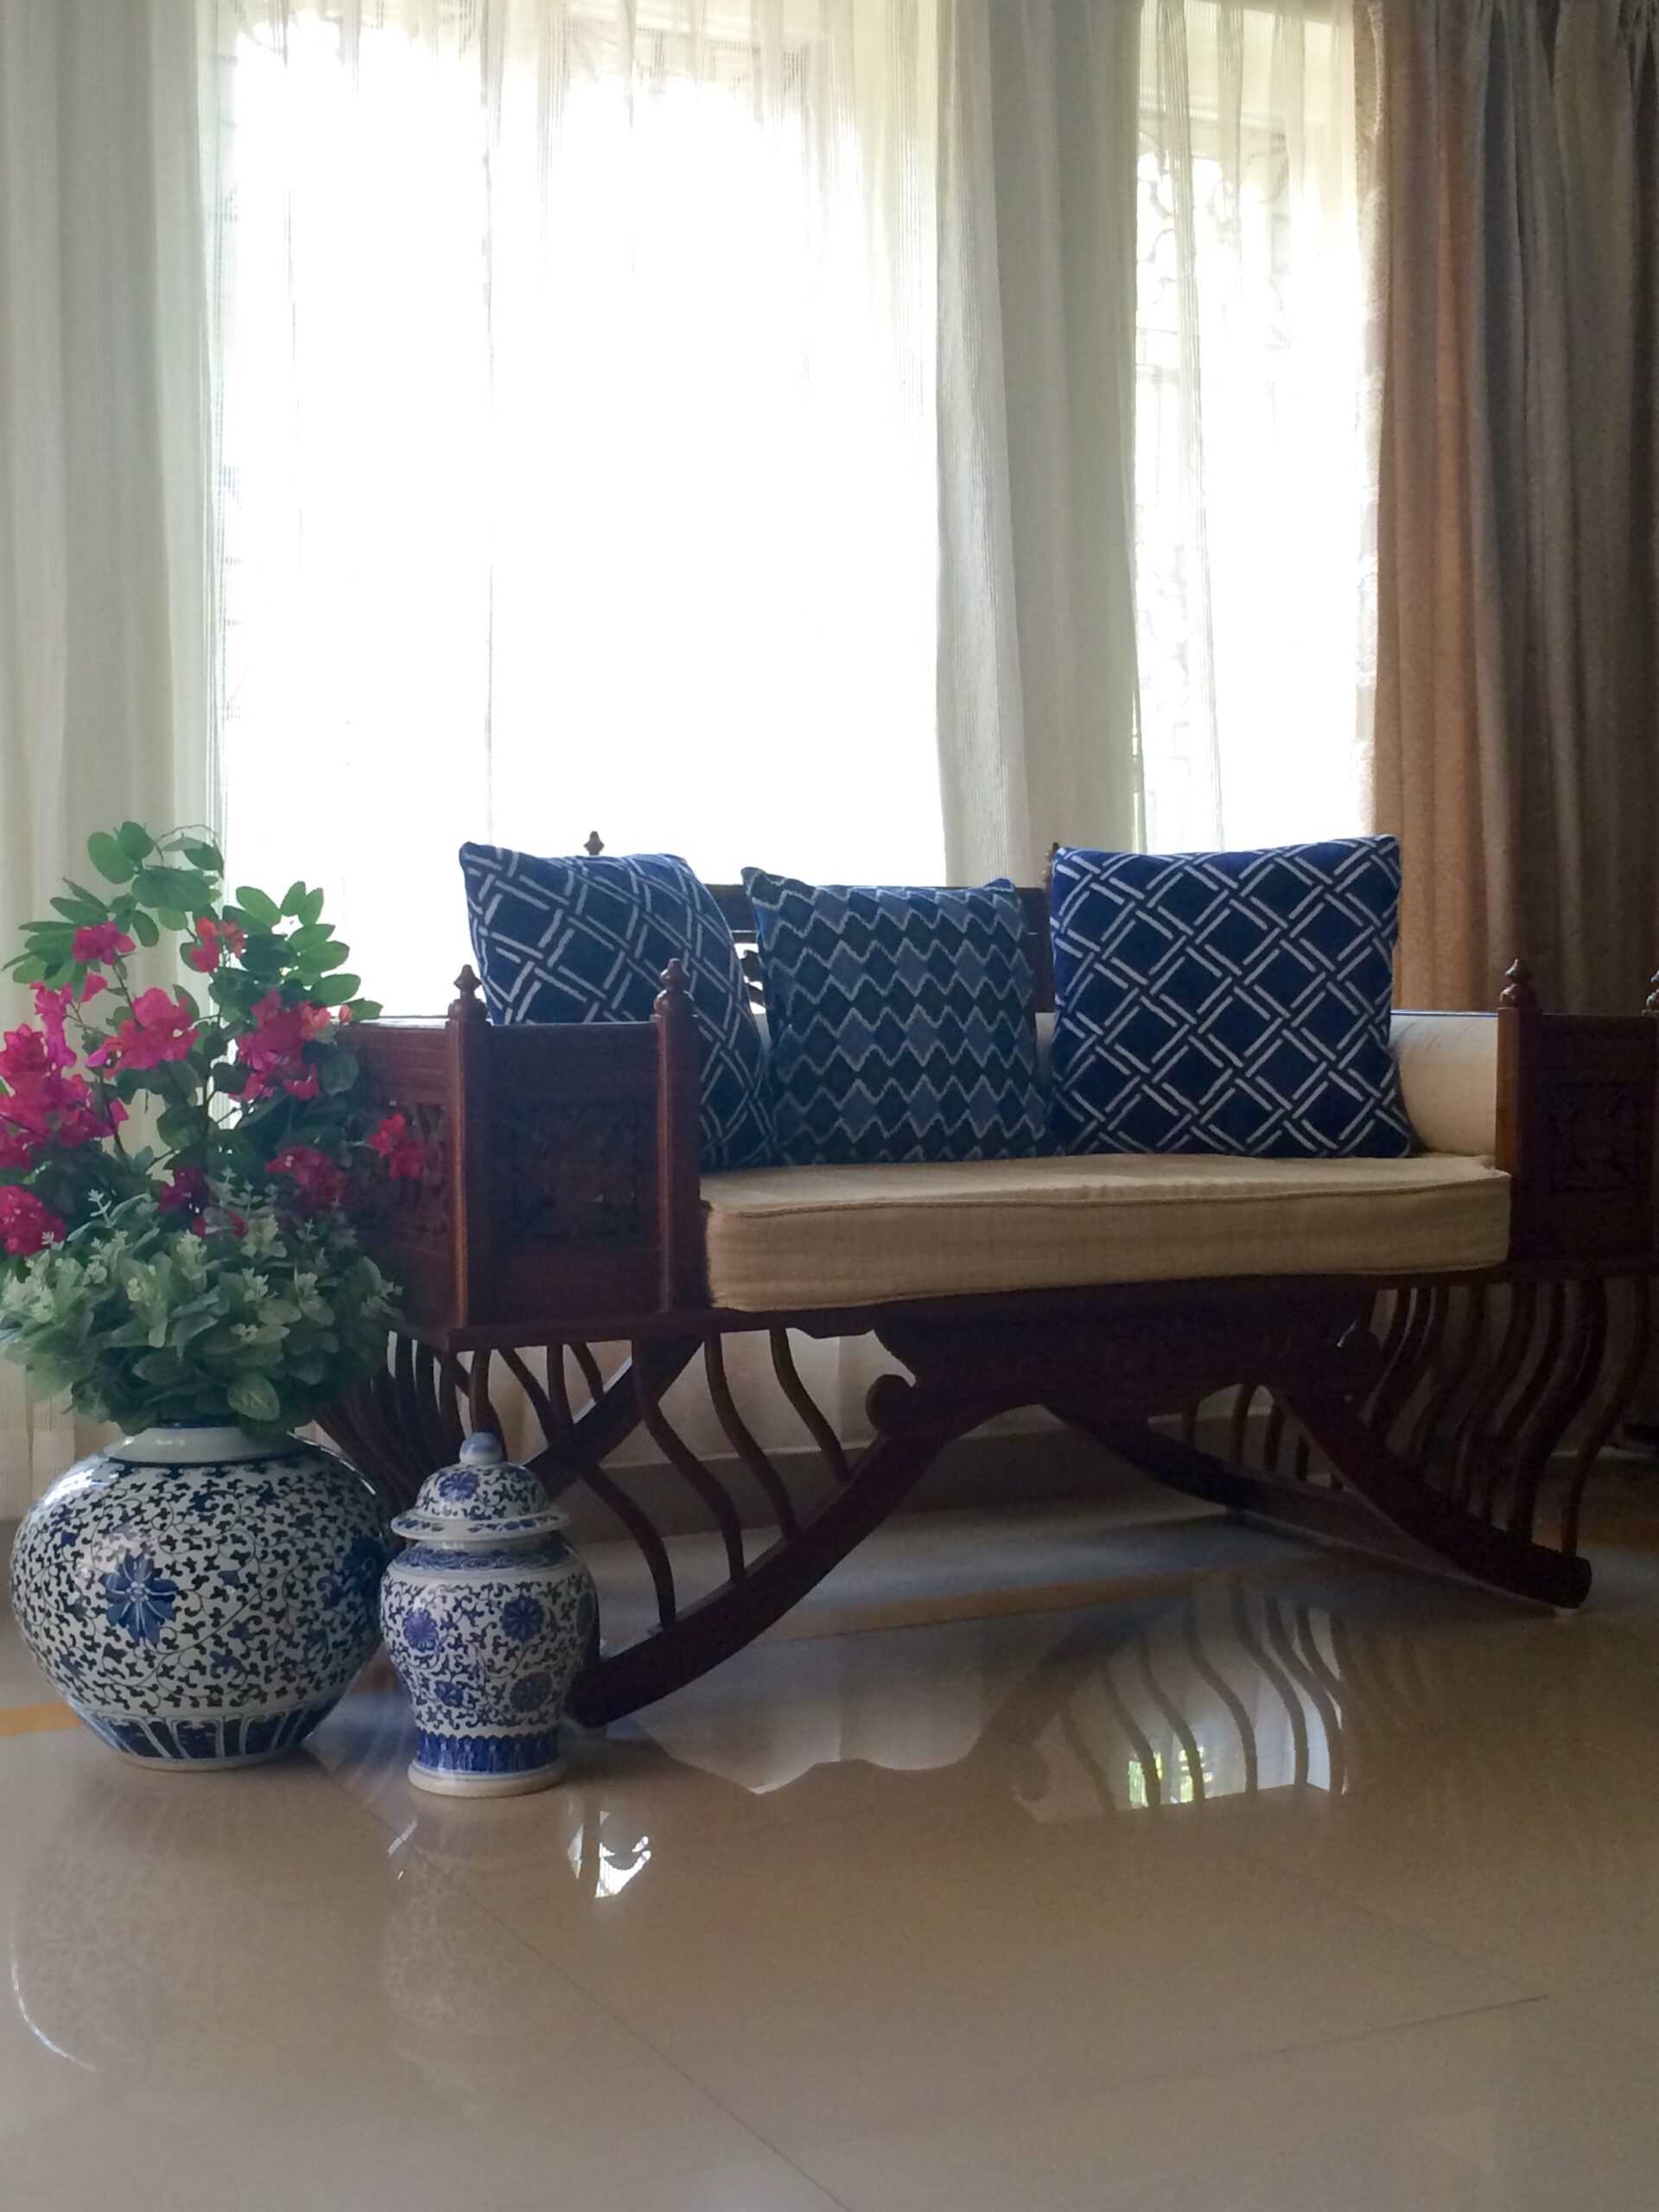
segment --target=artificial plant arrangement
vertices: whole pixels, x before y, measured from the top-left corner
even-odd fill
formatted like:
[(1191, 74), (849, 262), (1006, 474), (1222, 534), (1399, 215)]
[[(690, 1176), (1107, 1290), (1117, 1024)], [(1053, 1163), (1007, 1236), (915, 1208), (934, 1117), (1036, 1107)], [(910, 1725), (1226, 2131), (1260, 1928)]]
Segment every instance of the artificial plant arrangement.
[[(296, 880), (280, 900), (246, 885), (226, 900), (222, 855), (208, 837), (188, 830), (156, 836), (130, 821), (87, 843), (100, 890), (68, 881), (49, 918), (24, 925), (24, 950), (5, 964), (33, 992), (35, 1019), (6, 1033), (0, 1055), (0, 1239), (7, 1256), (0, 1294), (0, 1332), (43, 1391), (67, 1394), (77, 1412), (138, 1431), (156, 1422), (219, 1418), (274, 1429), (308, 1421), (384, 1359), (392, 1288), (364, 1249), (356, 1222), (377, 1181), (421, 1175), (423, 1153), (403, 1116), (378, 1113), (365, 1094), (351, 1028), (376, 1014), (322, 912), (323, 893)], [(130, 963), (173, 938), (191, 985), (137, 987)]]

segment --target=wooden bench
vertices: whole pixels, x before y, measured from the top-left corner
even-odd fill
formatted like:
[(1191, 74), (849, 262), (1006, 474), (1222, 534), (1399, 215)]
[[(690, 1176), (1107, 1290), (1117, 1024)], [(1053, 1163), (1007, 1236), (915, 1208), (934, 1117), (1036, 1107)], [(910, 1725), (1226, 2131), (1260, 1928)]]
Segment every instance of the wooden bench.
[[(1563, 1607), (1580, 1604), (1591, 1581), (1577, 1539), (1584, 1484), (1642, 1376), (1659, 1230), (1655, 1154), (1659, 1022), (1544, 1013), (1518, 963), (1498, 1004), (1491, 1069), (1491, 1160), (1230, 1164), (1268, 1179), (1229, 1182), (1227, 1162), (1030, 1162), (1033, 1182), (1084, 1175), (1058, 1202), (1101, 1224), (1102, 1281), (1076, 1281), (1077, 1225), (1068, 1224), (1071, 1280), (1024, 1287), (961, 1283), (869, 1296), (871, 1221), (842, 1221), (845, 1266), (832, 1294), (764, 1304), (768, 1248), (754, 1226), (754, 1188), (787, 1198), (791, 1179), (832, 1177), (859, 1208), (857, 1177), (887, 1178), (878, 1202), (899, 1205), (906, 1266), (934, 1244), (906, 1205), (970, 1205), (977, 1175), (1040, 1227), (1039, 1205), (1001, 1162), (943, 1169), (784, 1169), (704, 1180), (698, 1160), (697, 1046), (681, 976), (671, 968), (650, 1023), (493, 1027), (468, 969), (445, 1021), (365, 1025), (360, 1046), (376, 1090), (425, 1140), (425, 1174), (387, 1191), (372, 1231), (378, 1255), (404, 1287), (404, 1320), (384, 1370), (334, 1412), (330, 1433), (400, 1502), (478, 1426), (497, 1426), (491, 1391), (516, 1384), (542, 1433), (535, 1462), (555, 1494), (583, 1484), (640, 1552), (656, 1597), (657, 1626), (626, 1648), (596, 1649), (572, 1697), (576, 1717), (596, 1725), (691, 1681), (773, 1623), (901, 1502), (943, 1447), (997, 1414), (1034, 1405), (1174, 1490), (1323, 1539), (1461, 1573), (1496, 1590)], [(665, 1535), (607, 1459), (641, 1429), (684, 1484), (723, 1549), (725, 1580), (685, 1603)], [(846, 1448), (804, 1385), (788, 1335), (874, 1335), (895, 1363), (868, 1393), (869, 1442)], [(777, 1381), (817, 1449), (820, 1476), (810, 1495), (757, 1441), (730, 1380), (723, 1347), (733, 1332), (766, 1332)], [(1179, 1231), (1184, 1170), (1256, 1205), (1254, 1272)], [(664, 1392), (697, 1362), (730, 1457), (694, 1452), (664, 1412)], [(1154, 1185), (1168, 1240), (1109, 1236), (1126, 1177)], [(1041, 1004), (1052, 1005), (1046, 893), (1022, 892)], [(747, 1557), (737, 1489), (762, 1497), (776, 1538)], [(1362, 1171), (1344, 1213), (1320, 1213), (1313, 1185), (1327, 1169)], [(1224, 1448), (1201, 1446), (1197, 1408), (1233, 1392)], [(1414, 1173), (1411, 1235), (1377, 1264), (1367, 1237), (1398, 1220)], [(741, 946), (753, 944), (753, 918), (740, 888), (716, 890)], [(1179, 1279), (1155, 1271), (1159, 1250), (1186, 1251)], [(620, 1344), (627, 1357), (607, 1370), (593, 1348)], [(1284, 1236), (1290, 1218), (1330, 1233)]]

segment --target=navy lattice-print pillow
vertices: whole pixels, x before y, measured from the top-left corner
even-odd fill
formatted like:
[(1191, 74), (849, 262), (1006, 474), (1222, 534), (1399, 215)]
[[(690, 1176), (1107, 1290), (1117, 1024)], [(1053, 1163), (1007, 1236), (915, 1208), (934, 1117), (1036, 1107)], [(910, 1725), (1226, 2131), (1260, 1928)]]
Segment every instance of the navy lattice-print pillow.
[(683, 963), (702, 1053), (700, 1127), (702, 1165), (710, 1169), (762, 1165), (771, 1155), (770, 1135), (762, 1093), (766, 1048), (750, 1007), (730, 930), (709, 892), (683, 861), (669, 855), (543, 858), (470, 842), (461, 849), (473, 944), (490, 1018), (500, 1023), (636, 1021), (650, 1020), (664, 968), (675, 957)]
[(1052, 1077), (1051, 1128), (1066, 1152), (1206, 1153), (1280, 1157), (1406, 1155), (1413, 1146), (1389, 1046), (1391, 982), (1401, 877), (1397, 842), (1382, 836), (1245, 852), (1166, 855), (1059, 849), (1053, 861), (1051, 902), (1057, 1005)]
[(767, 1090), (779, 1159), (790, 1164), (931, 1161), (1029, 1156), (1044, 1145), (1045, 1113), (1036, 1062), (1033, 985), (1017, 893), (1006, 884), (969, 889), (816, 887), (750, 869), (743, 874), (754, 906), (771, 1043)]

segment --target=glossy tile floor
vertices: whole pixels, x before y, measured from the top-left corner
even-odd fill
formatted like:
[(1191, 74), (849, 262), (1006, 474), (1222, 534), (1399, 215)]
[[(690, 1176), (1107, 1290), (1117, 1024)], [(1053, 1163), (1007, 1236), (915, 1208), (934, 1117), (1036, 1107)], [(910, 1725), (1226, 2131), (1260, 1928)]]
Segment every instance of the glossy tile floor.
[(608, 1738), (578, 1741), (566, 1787), (537, 1798), (469, 1805), (419, 1797), (404, 1781), (410, 1731), (393, 1691), (359, 1689), (294, 1762), (235, 1775), (173, 1777), (126, 1766), (64, 1717), (15, 1644), (0, 1636), (0, 1923), (10, 1950), (0, 1999), (0, 2206), (15, 2212), (1620, 2212), (1659, 2206), (1659, 1472), (1637, 1470), (1605, 1484), (1592, 1610), (1567, 1622), (1313, 1554), (1221, 1522), (1067, 1510), (899, 1525), (841, 1573), (810, 1619)]

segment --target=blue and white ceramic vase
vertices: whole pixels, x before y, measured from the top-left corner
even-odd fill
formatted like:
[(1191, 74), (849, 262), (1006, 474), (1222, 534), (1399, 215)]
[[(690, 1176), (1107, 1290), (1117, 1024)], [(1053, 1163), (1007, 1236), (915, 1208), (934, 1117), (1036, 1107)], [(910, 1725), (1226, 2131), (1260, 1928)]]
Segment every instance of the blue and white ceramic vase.
[(545, 1788), (562, 1773), (561, 1730), (565, 1696), (588, 1649), (596, 1618), (596, 1594), (590, 1573), (557, 1532), (566, 1522), (531, 1469), (505, 1460), (498, 1439), (481, 1433), (467, 1439), (459, 1462), (429, 1477), (413, 1509), (391, 1524), (411, 1545), (388, 1568), (382, 1586), (381, 1621), (389, 1654), (411, 1699), (419, 1738), (409, 1779), (422, 1789), (454, 1796), (503, 1796)]
[(377, 1646), (376, 1589), (390, 1549), (384, 1503), (372, 1484), (338, 1455), (288, 1436), (258, 1439), (236, 1426), (189, 1423), (152, 1427), (78, 1464), (35, 1503), (19, 1529), (11, 1561), (11, 1600), (24, 1643), (68, 1704), (107, 1744), (154, 1766), (188, 1770), (251, 1764), (292, 1751), (331, 1709)]

